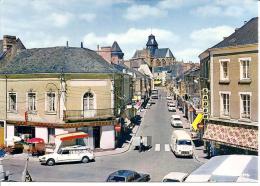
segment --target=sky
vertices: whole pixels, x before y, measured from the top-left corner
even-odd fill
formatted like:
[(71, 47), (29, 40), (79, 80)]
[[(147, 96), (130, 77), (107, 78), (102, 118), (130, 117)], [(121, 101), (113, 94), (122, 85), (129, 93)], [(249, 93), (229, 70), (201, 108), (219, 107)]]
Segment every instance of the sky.
[(84, 42), (84, 47), (97, 51), (97, 45), (102, 46), (111, 46), (116, 40), (125, 54), (124, 59), (130, 59), (134, 54), (135, 50), (145, 48), (148, 36), (152, 33), (156, 38), (159, 48), (170, 48), (173, 54), (178, 61), (184, 60), (186, 62), (190, 61), (199, 62), (198, 55), (208, 48), (223, 40), (223, 37), (229, 36), (237, 28), (243, 26), (244, 21), (248, 21), (252, 18), (258, 16), (258, 4), (257, 0), (163, 0), (159, 1), (151, 0), (44, 0), (0, 0), (0, 38), (4, 35), (13, 35), (20, 38), (24, 44), (26, 48), (38, 48), (60, 46), (65, 46), (67, 40), (70, 47), (80, 47), (80, 42)]

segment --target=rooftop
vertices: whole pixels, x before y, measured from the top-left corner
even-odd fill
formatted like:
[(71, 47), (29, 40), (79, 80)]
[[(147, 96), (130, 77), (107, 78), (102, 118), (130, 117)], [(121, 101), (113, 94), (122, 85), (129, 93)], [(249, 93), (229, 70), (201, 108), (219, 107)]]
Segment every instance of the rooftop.
[(85, 48), (67, 47), (51, 47), (49, 48), (39, 48), (29, 49), (23, 50), (16, 55), (11, 61), (2, 66), (0, 70), (0, 74), (26, 74), (49, 73), (103, 73), (119, 73), (121, 72), (108, 63), (100, 56), (94, 51)]
[(243, 25), (243, 26), (237, 29), (236, 30), (236, 31), (229, 36), (225, 38), (225, 39), (214, 46), (211, 48), (220, 48), (224, 47), (241, 45), (252, 44), (258, 43), (258, 17), (254, 17)]

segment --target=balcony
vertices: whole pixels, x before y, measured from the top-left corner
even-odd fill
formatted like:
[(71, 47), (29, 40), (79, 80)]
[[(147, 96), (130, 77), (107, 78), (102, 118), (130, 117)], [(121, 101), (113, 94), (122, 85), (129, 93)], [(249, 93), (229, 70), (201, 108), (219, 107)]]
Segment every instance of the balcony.
[(81, 110), (65, 110), (64, 113), (63, 120), (67, 122), (72, 121), (85, 121), (102, 120), (112, 118), (116, 117), (115, 116), (114, 113), (114, 109), (112, 108), (108, 108), (110, 109), (99, 109)]

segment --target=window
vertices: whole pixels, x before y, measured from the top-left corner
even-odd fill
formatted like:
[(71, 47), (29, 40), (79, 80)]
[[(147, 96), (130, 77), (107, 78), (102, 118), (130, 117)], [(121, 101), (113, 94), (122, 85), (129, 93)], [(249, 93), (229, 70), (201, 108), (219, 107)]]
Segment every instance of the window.
[(228, 94), (221, 94), (221, 99), (222, 97), (221, 102), (222, 102), (221, 107), (222, 107), (221, 110), (221, 114), (224, 116), (229, 116), (230, 112), (229, 108), (230, 100), (229, 102), (230, 97), (229, 99), (230, 95)]
[(228, 62), (230, 61), (225, 60), (227, 61), (221, 61), (221, 65), (220, 74), (221, 72), (220, 76), (221, 80), (228, 80), (229, 79), (228, 74)]
[(248, 94), (241, 94), (241, 118), (250, 119), (250, 95)]
[(36, 93), (28, 93), (28, 111), (36, 111)]
[(17, 97), (16, 93), (9, 93), (8, 109), (8, 111), (13, 112), (13, 111), (17, 111)]
[(94, 108), (94, 97), (92, 93), (88, 92), (84, 94), (83, 101), (83, 109), (84, 111), (89, 110), (93, 110)]
[(240, 60), (240, 79), (249, 79), (250, 77), (249, 68), (250, 58), (243, 58), (241, 59)]
[(55, 108), (55, 93), (51, 92), (46, 94), (48, 95), (47, 96), (46, 105), (47, 103), (46, 107), (46, 111), (49, 112), (55, 112), (56, 111)]

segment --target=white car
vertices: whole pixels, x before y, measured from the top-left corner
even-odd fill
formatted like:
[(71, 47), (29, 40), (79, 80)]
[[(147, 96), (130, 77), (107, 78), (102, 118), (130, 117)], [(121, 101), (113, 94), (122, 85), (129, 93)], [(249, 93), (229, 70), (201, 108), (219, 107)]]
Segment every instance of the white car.
[(188, 173), (178, 172), (171, 172), (165, 176), (164, 177), (162, 181), (163, 182), (184, 182), (188, 175)]
[(183, 124), (179, 115), (172, 115), (171, 118), (171, 125), (174, 127), (183, 127)]
[(170, 96), (167, 96), (166, 98), (167, 100), (171, 100), (174, 99)]
[(174, 104), (170, 104), (168, 107), (168, 111), (176, 112), (176, 109)]
[(39, 157), (39, 162), (40, 160), (41, 164), (45, 164), (49, 166), (52, 166), (56, 164), (56, 163), (71, 162), (75, 162), (80, 161), (83, 163), (87, 163), (91, 160), (94, 160), (95, 158), (93, 151), (88, 148), (85, 146), (68, 146), (70, 147), (65, 147), (58, 150), (58, 152), (56, 152), (42, 156)]

